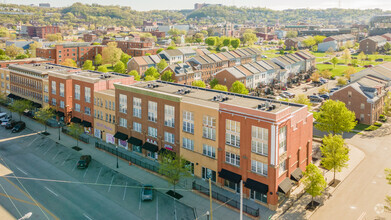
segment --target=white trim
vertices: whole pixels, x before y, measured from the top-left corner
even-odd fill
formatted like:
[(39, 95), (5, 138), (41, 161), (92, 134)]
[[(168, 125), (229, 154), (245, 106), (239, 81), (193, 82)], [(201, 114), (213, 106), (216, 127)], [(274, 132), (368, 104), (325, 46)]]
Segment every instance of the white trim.
[(275, 134), (278, 134), (276, 135), (275, 136), (275, 153), (276, 151), (275, 156), (275, 163), (278, 164), (279, 164), (279, 159), (278, 161), (279, 156), (279, 152), (278, 154), (279, 148), (279, 142), (278, 138), (279, 134), (279, 128), (278, 124), (275, 128)]
[(271, 151), (271, 165), (276, 165), (276, 160), (275, 162), (276, 155), (275, 140), (276, 140), (275, 137), (276, 136), (275, 131), (275, 125), (271, 125), (271, 147), (270, 145)]

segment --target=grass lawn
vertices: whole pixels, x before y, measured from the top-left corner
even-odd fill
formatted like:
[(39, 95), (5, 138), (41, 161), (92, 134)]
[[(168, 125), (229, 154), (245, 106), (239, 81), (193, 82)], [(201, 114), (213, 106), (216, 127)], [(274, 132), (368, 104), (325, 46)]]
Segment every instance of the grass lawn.
[(274, 50), (264, 50), (266, 51), (262, 51), (262, 55), (264, 55), (268, 57), (269, 58), (273, 58), (281, 56), (281, 54), (275, 54), (280, 51)]
[(326, 57), (327, 55), (323, 52), (311, 52), (314, 56), (319, 57)]
[[(329, 71), (333, 73), (332, 74), (336, 76), (340, 76), (344, 74), (344, 71), (350, 67), (351, 66), (340, 65), (336, 65), (334, 69), (332, 64), (317, 64), (316, 66), (319, 71), (325, 70), (326, 69), (331, 70)], [(357, 72), (362, 70), (366, 68), (360, 67), (355, 67), (357, 71)]]
[(362, 131), (369, 127), (370, 127), (370, 125), (362, 124), (358, 124), (352, 129), (354, 130), (358, 130)]

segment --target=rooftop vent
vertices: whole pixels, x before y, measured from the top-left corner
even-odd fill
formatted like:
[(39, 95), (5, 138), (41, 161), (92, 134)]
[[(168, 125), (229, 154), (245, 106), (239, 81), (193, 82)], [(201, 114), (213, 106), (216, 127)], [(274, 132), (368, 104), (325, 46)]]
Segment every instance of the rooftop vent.
[(156, 88), (159, 86), (155, 83), (148, 83), (147, 86), (147, 88)]
[(217, 95), (212, 98), (212, 101), (219, 102), (223, 102), (228, 100), (229, 98), (228, 97), (221, 94)]

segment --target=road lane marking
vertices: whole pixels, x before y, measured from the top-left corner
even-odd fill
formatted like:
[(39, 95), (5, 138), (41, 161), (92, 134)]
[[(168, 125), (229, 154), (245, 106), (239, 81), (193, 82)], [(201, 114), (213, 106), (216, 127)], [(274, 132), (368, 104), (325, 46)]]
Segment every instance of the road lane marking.
[(46, 155), (47, 152), (51, 150), (50, 149), (54, 146), (52, 146), (49, 148), (48, 149), (43, 155)]
[(58, 156), (61, 151), (59, 149), (58, 153), (51, 159), (53, 160)]
[(125, 187), (123, 196), (123, 200), (125, 200), (126, 193), (127, 187), (127, 183), (126, 181), (126, 186)]
[(32, 136), (38, 134), (37, 132), (35, 133), (34, 133), (23, 135), (16, 136), (14, 137), (1, 139), (0, 142), (10, 141), (16, 139), (25, 137)]
[(113, 181), (115, 176), (113, 176), (109, 187), (108, 190), (108, 192), (110, 192)]
[(90, 220), (92, 220), (92, 218), (87, 215), (88, 214), (83, 213), (83, 216)]
[(156, 220), (158, 220), (158, 195), (156, 195)]
[(142, 201), (141, 196), (141, 192), (140, 190), (140, 194), (139, 205), (139, 212), (141, 209), (141, 199)]
[(97, 183), (100, 176), (101, 170), (102, 172), (102, 167), (101, 167), (99, 172), (95, 183)]
[(15, 168), (17, 169), (21, 172), (26, 175), (28, 175), (27, 172), (26, 172), (23, 170), (17, 167)]
[(88, 168), (89, 168), (88, 166), (83, 176), (84, 179), (86, 174), (87, 174), (88, 170)]
[(58, 194), (57, 194), (53, 191), (47, 187), (45, 187), (47, 186), (43, 187), (53, 194), (58, 197)]
[(14, 200), (25, 203), (31, 205), (37, 206), (38, 205), (32, 202), (17, 198), (3, 193), (0, 193), (0, 196), (3, 196), (8, 198)]
[(64, 165), (64, 164), (71, 155), (73, 153), (70, 153), (67, 158), (63, 161), (62, 165)]
[(77, 166), (78, 162), (77, 160), (75, 164), (75, 165), (72, 170), (73, 172)]
[(30, 147), (39, 137), (38, 135), (34, 140), (27, 145), (27, 147)]

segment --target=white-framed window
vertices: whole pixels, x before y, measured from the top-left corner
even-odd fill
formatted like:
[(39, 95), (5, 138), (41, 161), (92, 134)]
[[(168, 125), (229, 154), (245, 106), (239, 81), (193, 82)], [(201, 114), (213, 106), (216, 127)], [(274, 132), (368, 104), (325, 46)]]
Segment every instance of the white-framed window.
[(164, 138), (165, 142), (172, 143), (170, 144), (175, 144), (175, 139), (174, 134), (168, 132), (164, 132)]
[(52, 81), (51, 84), (51, 86), (52, 94), (56, 95), (56, 81)]
[(240, 122), (235, 121), (227, 119), (226, 120), (226, 144), (232, 146), (236, 147), (240, 147)]
[(75, 111), (80, 112), (80, 104), (75, 103)]
[(141, 118), (141, 100), (142, 99), (138, 98), (133, 97), (133, 116), (136, 117)]
[(182, 142), (182, 147), (186, 149), (194, 151), (194, 141), (190, 139), (183, 137)]
[(256, 173), (266, 176), (268, 175), (268, 165), (266, 164), (255, 160), (251, 160), (251, 170)]
[(176, 126), (175, 125), (175, 108), (174, 106), (166, 105), (165, 106), (165, 113), (164, 120), (165, 120), (164, 122), (165, 126), (172, 127)]
[(89, 107), (85, 107), (85, 110), (84, 111), (86, 115), (91, 115), (91, 109)]
[(352, 97), (352, 92), (350, 91), (348, 91), (348, 97)]
[(282, 161), (279, 165), (279, 175), (281, 175), (287, 170), (286, 165), (286, 160)]
[(64, 108), (65, 106), (65, 105), (64, 101), (60, 101), (60, 108)]
[[(127, 112), (127, 96), (123, 94), (119, 94), (119, 112), (124, 113), (126, 114)], [(107, 100), (105, 105), (106, 105), (107, 108)]]
[(64, 84), (62, 83), (58, 84), (60, 85), (60, 91), (59, 95), (62, 97), (66, 96), (65, 95), (65, 93)]
[(137, 132), (141, 133), (142, 129), (142, 125), (140, 123), (134, 122), (133, 123), (133, 129), (136, 133)]
[(54, 98), (52, 98), (52, 105), (55, 106), (56, 106), (56, 99)]
[(75, 84), (75, 90), (74, 92), (75, 94), (74, 93), (75, 99), (80, 100), (80, 85)]
[(154, 122), (158, 121), (157, 120), (157, 103), (152, 101), (148, 101), (148, 120)]
[(187, 111), (183, 111), (183, 131), (189, 133), (194, 134), (194, 117), (193, 112)]
[(148, 136), (152, 136), (151, 137), (157, 138), (157, 129), (152, 127), (148, 127)]
[(202, 167), (202, 179), (211, 179), (211, 181), (216, 182), (216, 171), (214, 171), (208, 168)]
[(44, 96), (44, 102), (47, 103), (49, 102), (49, 96), (45, 95)]
[(91, 101), (91, 88), (87, 87), (85, 87), (85, 102), (90, 103)]
[(127, 126), (127, 119), (123, 118), (120, 117), (119, 120), (119, 126), (124, 127), (126, 128)]
[(240, 166), (240, 155), (234, 154), (235, 153), (226, 152), (226, 155), (225, 162), (231, 164), (231, 165)]
[(286, 138), (287, 134), (287, 127), (285, 126), (281, 128), (280, 127), (279, 134), (279, 155), (280, 155), (286, 152), (287, 150), (287, 142)]
[(255, 126), (252, 126), (252, 147), (251, 149), (253, 153), (255, 153), (267, 156), (268, 154), (268, 129)]
[(216, 158), (216, 149), (214, 147), (204, 144), (203, 145), (203, 155), (205, 155), (212, 158)]
[(362, 110), (366, 109), (365, 108), (365, 104), (363, 103), (361, 103), (360, 108)]
[(210, 116), (204, 115), (203, 118), (203, 137), (208, 139), (215, 140), (216, 140), (216, 118)]

